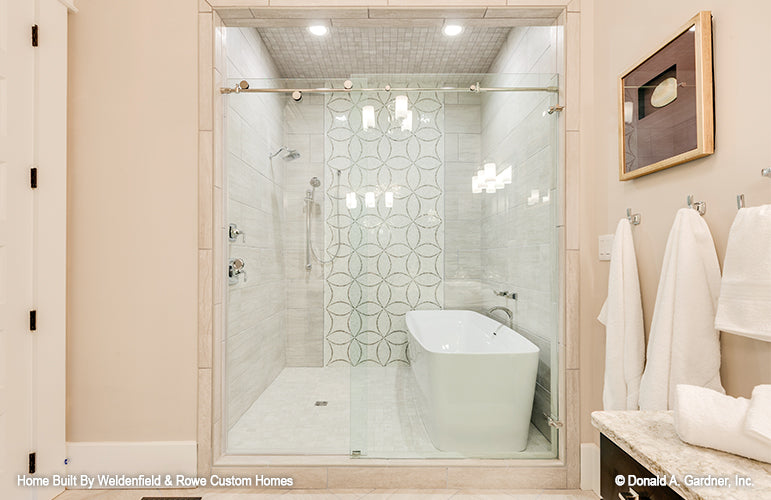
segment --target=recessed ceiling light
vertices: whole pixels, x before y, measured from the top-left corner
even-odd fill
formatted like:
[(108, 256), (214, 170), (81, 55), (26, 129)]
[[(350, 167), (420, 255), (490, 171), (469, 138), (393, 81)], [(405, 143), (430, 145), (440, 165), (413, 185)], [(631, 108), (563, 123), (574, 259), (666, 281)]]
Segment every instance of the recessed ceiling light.
[(328, 28), (324, 25), (320, 24), (318, 25), (312, 25), (308, 27), (308, 31), (312, 34), (316, 36), (323, 36), (327, 34), (328, 32)]
[(443, 29), (443, 33), (447, 36), (455, 36), (459, 34), (463, 31), (463, 27), (461, 25), (455, 24), (446, 24)]

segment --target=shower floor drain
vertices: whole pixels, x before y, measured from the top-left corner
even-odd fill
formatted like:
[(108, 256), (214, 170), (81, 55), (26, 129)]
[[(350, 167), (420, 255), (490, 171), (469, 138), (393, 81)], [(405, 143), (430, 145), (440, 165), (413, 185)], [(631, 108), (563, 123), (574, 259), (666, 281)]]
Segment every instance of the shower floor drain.
[(326, 401), (316, 401), (315, 404), (315, 406), (319, 407), (323, 406), (327, 406), (328, 404), (328, 402)]

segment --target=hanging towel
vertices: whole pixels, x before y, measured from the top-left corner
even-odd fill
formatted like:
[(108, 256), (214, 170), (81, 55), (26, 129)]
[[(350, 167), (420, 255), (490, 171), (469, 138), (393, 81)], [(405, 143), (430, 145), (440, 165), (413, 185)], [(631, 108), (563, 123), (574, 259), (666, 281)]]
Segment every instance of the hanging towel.
[(715, 310), (720, 286), (720, 271), (713, 240), (706, 222), (695, 210), (689, 208), (678, 211), (667, 241), (647, 349), (647, 364), (641, 380), (640, 395), (640, 410), (666, 410), (673, 407), (676, 384), (688, 384), (707, 387), (724, 393), (719, 376), (720, 360), (719, 332), (714, 327)]
[(616, 229), (611, 255), (607, 298), (597, 319), (606, 326), (606, 345), (603, 402), (604, 410), (638, 410), (640, 379), (643, 371), (645, 351), (643, 319), (638, 271), (630, 224), (627, 219), (621, 219)]
[(759, 385), (754, 388), (752, 394), (745, 424), (745, 431), (750, 435), (762, 441), (771, 446), (771, 385)]
[(748, 399), (731, 397), (706, 388), (679, 384), (676, 391), (676, 402), (674, 406), (674, 420), (676, 431), (681, 440), (694, 445), (707, 447), (771, 463), (771, 445), (763, 442), (747, 434), (744, 429), (744, 422), (750, 403)]
[(730, 230), (724, 264), (723, 276), (714, 328), (731, 333), (771, 342), (771, 205), (740, 209)]

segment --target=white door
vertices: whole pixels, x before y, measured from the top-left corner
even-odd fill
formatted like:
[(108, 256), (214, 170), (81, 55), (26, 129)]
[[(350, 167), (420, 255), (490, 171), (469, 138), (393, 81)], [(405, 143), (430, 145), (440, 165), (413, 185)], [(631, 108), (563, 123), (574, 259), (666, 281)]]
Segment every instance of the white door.
[[(66, 206), (67, 50), (67, 24), (68, 10), (60, 0), (36, 0), (37, 8), (36, 24), (40, 26), (39, 46), (35, 50), (37, 61), (35, 93), (35, 131), (35, 162), (38, 166), (40, 179), (34, 194), (35, 224), (33, 268), (34, 272), (33, 295), (38, 318), (38, 328), (33, 341), (34, 365), (33, 448), (36, 453), (37, 474), (45, 476), (64, 473), (65, 443), (66, 341), (66, 233), (67, 223)], [(37, 490), (37, 500), (49, 499), (62, 490), (61, 486)], [(30, 0), (11, 0), (15, 2), (30, 2)]]
[(0, 498), (33, 498), (30, 490), (19, 490), (16, 486), (16, 475), (26, 473), (32, 442), (32, 399), (31, 394), (32, 360), (32, 335), (29, 330), (29, 312), (33, 307), (32, 298), (33, 193), (30, 187), (30, 169), (33, 160), (34, 54), (30, 39), (30, 31), (34, 21), (34, 3), (22, 0), (0, 0)]
[[(19, 475), (38, 478), (63, 470), (64, 448), (64, 302), (65, 242), (64, 237), (66, 201), (65, 161), (66, 105), (63, 97), (66, 90), (66, 55), (55, 67), (59, 76), (52, 74), (50, 61), (61, 56), (61, 52), (40, 49), (55, 42), (66, 48), (66, 10), (59, 3), (53, 10), (50, 0), (0, 0), (0, 499), (51, 499), (61, 488), (19, 488), (16, 480)], [(32, 47), (31, 27), (39, 23), (41, 27), (41, 47)], [(30, 169), (37, 165), (40, 176), (39, 189), (33, 190), (30, 184)], [(65, 27), (47, 31), (51, 36), (46, 40), (42, 35), (46, 32), (41, 19), (49, 24), (54, 19)], [(36, 473), (28, 474), (29, 455), (36, 452)], [(30, 331), (30, 310), (37, 310), (37, 331)], [(50, 114), (51, 100), (61, 101)], [(51, 79), (41, 86), (41, 75)], [(61, 226), (52, 231), (52, 221)]]

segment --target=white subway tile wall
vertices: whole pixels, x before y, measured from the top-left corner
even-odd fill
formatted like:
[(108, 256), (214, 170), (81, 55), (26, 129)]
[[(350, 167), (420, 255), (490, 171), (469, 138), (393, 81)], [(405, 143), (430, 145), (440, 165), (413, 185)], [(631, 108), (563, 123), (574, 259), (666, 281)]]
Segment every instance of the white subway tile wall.
[[(501, 192), (474, 195), (482, 199), (481, 274), (481, 305), (486, 308), (502, 304), (513, 311), (515, 328), (540, 348), (540, 357), (532, 422), (545, 436), (556, 436), (543, 414), (556, 414), (552, 407), (552, 366), (555, 370), (558, 341), (558, 263), (557, 212), (558, 206), (556, 166), (559, 145), (556, 139), (556, 115), (543, 114), (552, 105), (557, 103), (554, 96), (536, 93), (484, 94), (481, 109), (481, 145), (482, 161), (495, 161), (502, 168), (511, 164), (513, 171), (513, 183)], [(491, 69), (499, 75), (499, 84), (506, 84), (506, 74), (552, 75), (558, 72), (557, 26), (543, 27), (514, 27)], [(494, 296), (493, 289), (517, 292), (517, 301)]]
[[(323, 151), (323, 96), (307, 95), (299, 103), (286, 98), (284, 106), (284, 121), (285, 125), (284, 144), (300, 153), (300, 157), (289, 162), (283, 162), (285, 173), (285, 210), (284, 237), (285, 263), (287, 274), (287, 316), (286, 347), (288, 367), (321, 367), (323, 363), (323, 265), (312, 258), (310, 270), (306, 270), (305, 245), (305, 223), (308, 206), (305, 201), (307, 191), (312, 190), (310, 183), (312, 177), (324, 178)], [(310, 206), (312, 231), (311, 235), (313, 246), (319, 256), (323, 259), (324, 233), (323, 202), (326, 191), (322, 188), (316, 188), (314, 196), (314, 203)]]
[(481, 243), (481, 219), (482, 195), (471, 193), (471, 178), (481, 167), (481, 100), (478, 94), (445, 94), (445, 130), (446, 144), (450, 144), (452, 159), (447, 158), (444, 183), (445, 187), (445, 309), (467, 309), (482, 312), (481, 293), (482, 262)]
[[(272, 382), (286, 364), (285, 334), (287, 321), (286, 312), (287, 308), (283, 241), (285, 181), (279, 160), (269, 161), (269, 154), (281, 147), (283, 139), (283, 98), (278, 96), (236, 96), (226, 97), (226, 109), (224, 158), (226, 171), (227, 207), (226, 223), (235, 223), (244, 234), (226, 246), (228, 259), (241, 258), (246, 262), (246, 276), (234, 284), (227, 284), (226, 337), (226, 411), (228, 428), (234, 424)], [(275, 78), (278, 74), (261, 40), (254, 29), (227, 28), (226, 62), (228, 78), (240, 78), (244, 75), (255, 77)]]

